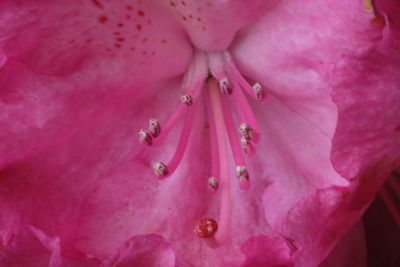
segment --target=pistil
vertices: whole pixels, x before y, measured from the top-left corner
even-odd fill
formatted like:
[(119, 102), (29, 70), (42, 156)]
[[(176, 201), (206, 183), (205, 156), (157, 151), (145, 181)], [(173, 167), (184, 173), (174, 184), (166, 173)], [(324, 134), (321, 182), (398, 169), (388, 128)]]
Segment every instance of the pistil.
[(231, 209), (231, 195), (229, 169), (229, 157), (228, 153), (229, 149), (227, 139), (227, 131), (225, 125), (224, 116), (219, 93), (219, 89), (213, 79), (209, 79), (207, 84), (211, 102), (212, 110), (214, 117), (217, 139), (219, 160), (220, 164), (220, 184), (219, 189), (221, 193), (219, 220), (218, 230), (215, 235), (215, 240), (219, 243), (224, 242), (228, 237), (229, 225)]

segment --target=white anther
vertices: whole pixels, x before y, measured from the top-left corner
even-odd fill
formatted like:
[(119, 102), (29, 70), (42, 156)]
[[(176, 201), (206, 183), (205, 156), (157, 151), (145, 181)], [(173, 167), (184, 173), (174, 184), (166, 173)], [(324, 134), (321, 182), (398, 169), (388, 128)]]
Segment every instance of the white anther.
[(216, 190), (218, 189), (219, 184), (216, 178), (214, 177), (209, 177), (208, 180), (208, 186), (213, 189)]
[(252, 139), (253, 137), (253, 131), (251, 127), (245, 123), (241, 123), (239, 127), (239, 132), (241, 135), (242, 136), (247, 137), (245, 138)]
[(167, 175), (168, 173), (168, 169), (166, 165), (161, 162), (155, 162), (152, 166), (155, 174), (160, 177), (163, 177)]
[(252, 87), (256, 95), (258, 101), (260, 102), (264, 100), (265, 94), (264, 88), (257, 82), (255, 83), (254, 83)]
[(220, 80), (219, 81), (219, 86), (222, 93), (226, 94), (230, 94), (232, 93), (232, 89), (230, 83), (229, 84), (228, 78), (225, 77)]
[(191, 106), (193, 103), (192, 97), (189, 95), (181, 95), (181, 101), (188, 106)]
[(237, 166), (236, 169), (237, 176), (239, 180), (249, 180), (249, 174), (246, 167), (244, 166)]
[(141, 130), (140, 129), (138, 133), (139, 135), (139, 142), (144, 144), (151, 145), (152, 145), (152, 138), (151, 134), (146, 130), (142, 129)]
[(149, 122), (148, 130), (152, 136), (153, 137), (158, 137), (161, 132), (161, 128), (159, 123), (157, 119), (150, 119)]
[(240, 139), (241, 146), (244, 152), (247, 153), (249, 152), (249, 150), (251, 143), (251, 139), (247, 136), (242, 136)]

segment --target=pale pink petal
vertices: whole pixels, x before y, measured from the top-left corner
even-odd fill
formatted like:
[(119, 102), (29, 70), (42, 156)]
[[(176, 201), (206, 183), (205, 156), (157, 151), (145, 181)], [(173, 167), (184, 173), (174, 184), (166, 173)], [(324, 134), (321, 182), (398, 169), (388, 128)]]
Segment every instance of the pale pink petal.
[[(1, 52), (0, 99), (0, 167), (19, 159), (55, 140), (60, 135), (71, 131), (77, 118), (96, 116), (96, 111), (101, 109), (118, 98), (123, 99), (126, 107), (134, 106), (158, 92), (167, 90), (175, 93), (179, 88), (170, 86), (170, 79), (184, 73), (192, 53), (192, 48), (185, 37), (184, 30), (155, 5), (136, 4), (131, 7), (122, 3), (110, 5), (105, 2), (101, 9), (96, 3), (105, 1), (13, 1), (0, 2), (0, 48)], [(162, 34), (158, 32), (160, 27), (166, 27)], [(131, 134), (136, 135), (136, 127)], [(119, 22), (124, 24), (121, 28)]]
[(129, 239), (120, 246), (115, 253), (111, 255), (109, 259), (105, 260), (102, 264), (102, 266), (110, 266), (127, 267), (131, 266), (144, 267), (171, 267), (175, 266), (175, 257), (173, 249), (169, 243), (159, 235), (146, 235), (142, 236), (136, 236)]
[[(314, 210), (319, 204), (314, 195), (317, 188), (329, 188), (329, 185), (338, 185), (345, 190), (349, 185), (337, 171), (346, 166), (353, 166), (343, 151), (352, 151), (360, 169), (345, 178), (357, 175), (359, 180), (346, 190), (356, 187), (352, 208), (357, 209), (352, 216), (343, 213), (341, 218), (346, 224), (333, 223), (330, 229), (351, 227), (375, 193), (393, 164), (373, 162), (374, 158), (384, 160), (386, 155), (390, 156), (392, 163), (397, 154), (393, 152), (396, 148), (394, 140), (395, 114), (399, 113), (398, 89), (394, 84), (399, 84), (398, 76), (391, 71), (395, 69), (398, 59), (387, 60), (384, 56), (377, 62), (373, 53), (388, 41), (385, 37), (387, 29), (382, 23), (376, 23), (374, 14), (366, 11), (361, 1), (282, 1), (273, 11), (265, 14), (259, 23), (243, 32), (234, 50), (236, 60), (242, 72), (252, 80), (257, 81), (267, 87), (272, 95), (264, 110), (257, 113), (267, 140), (263, 148), (262, 163), (259, 168), (272, 185), (266, 189), (263, 199), (267, 219), (275, 230), (279, 231), (288, 226), (285, 221), (288, 211), (291, 223), (299, 222), (289, 227), (295, 232), (302, 233), (293, 240), (324, 233), (325, 229), (323, 217), (302, 214), (309, 208)], [(306, 253), (305, 248), (313, 250), (313, 242), (305, 244), (295, 259), (304, 264), (316, 264), (325, 257), (327, 252), (337, 241), (333, 239), (315, 251)], [(330, 214), (345, 207), (345, 203), (332, 201), (327, 197), (320, 206), (321, 210)], [(367, 119), (372, 128), (376, 127), (378, 138), (372, 140), (366, 138), (370, 132), (365, 128)], [(312, 218), (322, 227), (300, 228), (300, 224)], [(363, 106), (361, 101), (362, 92), (374, 100), (376, 104)], [(361, 154), (364, 149), (360, 139), (371, 147), (368, 153), (373, 153), (374, 149), (381, 152), (368, 159), (373, 154)], [(366, 88), (375, 88), (365, 92), (364, 82), (369, 80), (369, 74), (366, 70), (377, 69), (371, 76), (372, 81)], [(342, 82), (341, 90), (343, 98), (332, 101), (331, 94), (339, 94), (338, 81)], [(382, 173), (372, 172), (377, 176), (365, 175), (367, 167), (378, 169)], [(333, 189), (325, 189), (332, 190), (332, 199), (340, 198), (340, 194)], [(387, 96), (378, 95), (379, 88), (384, 88)], [(353, 132), (346, 135), (342, 133), (347, 130)], [(310, 201), (307, 209), (302, 205)], [(388, 50), (388, 57), (395, 53)], [(350, 115), (359, 109), (357, 115)], [(330, 159), (333, 151), (333, 165)], [(383, 120), (377, 124), (372, 121)], [(357, 126), (360, 131), (353, 131)], [(368, 116), (375, 113), (376, 117)], [(361, 125), (365, 126), (362, 132)]]
[(165, 1), (166, 8), (186, 30), (192, 42), (197, 48), (210, 51), (227, 49), (234, 40), (236, 33), (245, 27), (255, 22), (261, 16), (275, 6), (279, 0), (255, 0), (237, 1), (233, 0), (221, 1), (172, 0), (170, 1)]
[(263, 266), (274, 267), (289, 267), (294, 265), (291, 258), (291, 250), (286, 242), (282, 239), (277, 237), (260, 236), (256, 236), (251, 238), (242, 245), (241, 250), (246, 256), (246, 259), (242, 266), (251, 267), (259, 267)]

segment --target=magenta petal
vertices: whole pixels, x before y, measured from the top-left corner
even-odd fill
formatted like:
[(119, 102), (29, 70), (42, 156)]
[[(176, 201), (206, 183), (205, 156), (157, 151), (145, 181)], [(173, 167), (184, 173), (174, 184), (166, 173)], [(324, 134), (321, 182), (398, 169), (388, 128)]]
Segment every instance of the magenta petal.
[(256, 0), (234, 1), (230, 0), (226, 1), (208, 1), (187, 0), (183, 1), (166, 1), (168, 9), (176, 18), (186, 30), (192, 42), (197, 48), (210, 51), (227, 49), (229, 47), (236, 36), (237, 32), (241, 30), (258, 19), (262, 15), (270, 10), (279, 0)]
[(245, 261), (242, 266), (247, 267), (289, 267), (293, 266), (291, 255), (291, 250), (288, 245), (282, 238), (276, 237), (271, 237), (263, 235), (261, 236), (256, 236), (251, 238), (242, 245), (241, 248), (242, 253), (245, 254)]
[[(31, 153), (39, 150), (50, 142), (56, 142), (61, 137), (80, 127), (74, 123), (84, 117), (98, 117), (100, 112), (113, 102), (126, 107), (136, 107), (144, 98), (148, 99), (158, 91), (170, 91), (174, 91), (178, 88), (168, 86), (171, 78), (178, 76), (184, 72), (192, 54), (192, 49), (185, 36), (184, 30), (155, 5), (143, 7), (138, 4), (131, 10), (124, 3), (105, 6), (101, 9), (91, 1), (39, 1), (7, 1), (0, 2), (0, 64), (1, 68), (0, 83), (0, 168)], [(102, 16), (108, 16), (107, 23), (102, 23)], [(132, 136), (136, 134), (137, 128), (132, 127)], [(119, 20), (124, 20), (124, 27), (119, 26)], [(161, 27), (166, 27), (162, 34), (158, 34)], [(127, 13), (131, 16), (128, 24)], [(142, 16), (138, 9), (144, 12)]]
[[(56, 2), (47, 0), (38, 2), (5, 0), (0, 3), (0, 46), (8, 57), (20, 62), (38, 74), (47, 74), (59, 76), (69, 75), (90, 62), (96, 61), (95, 69), (97, 73), (103, 72), (104, 77), (115, 75), (128, 77), (133, 76), (141, 80), (153, 77), (164, 77), (181, 72), (188, 62), (192, 49), (186, 40), (184, 31), (178, 23), (171, 19), (169, 15), (161, 10), (157, 3), (152, 2), (148, 5), (138, 2), (128, 5), (124, 3), (109, 3), (102, 0), (94, 1), (83, 1), (77, 0)], [(159, 32), (160, 27), (164, 28), (163, 33)]]
[(154, 234), (150, 235), (136, 236), (129, 239), (120, 246), (115, 253), (111, 255), (109, 259), (103, 262), (102, 266), (106, 267), (110, 266), (127, 267), (131, 266), (140, 267), (153, 267), (160, 266), (171, 267), (175, 266), (175, 255), (171, 245), (163, 238), (159, 235)]
[[(333, 142), (332, 159), (335, 167), (344, 177), (349, 178), (356, 176), (367, 166), (375, 165), (383, 162), (392, 162), (394, 166), (389, 166), (391, 169), (400, 162), (400, 121), (399, 117), (400, 111), (400, 77), (398, 73), (400, 66), (399, 42), (400, 34), (397, 39), (394, 32), (390, 32), (374, 50), (358, 55), (344, 57), (338, 64), (333, 79), (333, 98), (337, 105), (339, 110), (338, 124)], [(393, 43), (392, 37), (398, 40)]]
[(95, 266), (95, 263), (88, 260), (76, 261), (65, 258), (60, 254), (60, 241), (58, 237), (50, 237), (38, 229), (32, 226), (27, 226), (17, 233), (11, 233), (3, 232), (3, 236), (10, 234), (11, 238), (7, 244), (0, 245), (0, 266), (17, 267), (21, 266), (28, 267), (42, 267), (46, 266), (51, 267), (62, 267)]
[(347, 233), (329, 255), (318, 267), (365, 267), (367, 263), (367, 254), (364, 233), (364, 228), (362, 222), (359, 222)]

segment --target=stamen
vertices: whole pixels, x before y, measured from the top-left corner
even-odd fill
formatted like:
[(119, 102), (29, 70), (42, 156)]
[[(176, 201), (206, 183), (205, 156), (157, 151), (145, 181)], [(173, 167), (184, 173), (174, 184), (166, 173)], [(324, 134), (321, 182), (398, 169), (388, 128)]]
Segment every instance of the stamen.
[(229, 94), (228, 95), (232, 93), (232, 84), (231, 84), (226, 76), (226, 72), (225, 68), (223, 64), (224, 60), (223, 55), (219, 52), (210, 52), (207, 54), (208, 58), (209, 69), (212, 75), (218, 82), (219, 87), (222, 93), (227, 94)]
[(239, 127), (239, 132), (243, 138), (244, 137), (245, 137), (251, 140), (253, 137), (254, 139), (254, 132), (251, 128), (250, 126), (245, 123), (241, 123)]
[(216, 190), (217, 190), (219, 185), (217, 179), (215, 177), (211, 177), (209, 178), (208, 179), (208, 185), (211, 189)]
[(152, 136), (153, 138), (158, 137), (161, 131), (161, 128), (159, 123), (157, 119), (150, 119), (149, 122), (148, 130)]
[[(200, 51), (196, 51), (192, 62), (188, 70), (183, 79), (181, 87), (181, 91), (183, 95), (190, 96), (192, 103), (195, 103), (198, 97), (206, 79), (208, 74), (207, 65), (207, 58), (204, 52)], [(173, 127), (180, 118), (183, 112), (188, 105), (181, 102), (177, 108), (174, 112), (169, 118), (166, 123), (163, 124), (163, 129), (156, 141), (158, 143), (163, 141)]]
[[(229, 235), (231, 215), (231, 188), (230, 149), (236, 166), (235, 170), (240, 189), (248, 189), (250, 185), (249, 173), (246, 167), (243, 151), (248, 154), (254, 152), (253, 146), (258, 140), (259, 128), (255, 117), (243, 91), (248, 93), (259, 102), (265, 101), (266, 93), (261, 85), (256, 82), (251, 86), (236, 68), (228, 52), (206, 52), (196, 51), (192, 62), (184, 77), (181, 87), (180, 101), (175, 111), (162, 127), (157, 119), (150, 119), (147, 130), (143, 129), (139, 130), (139, 141), (148, 145), (162, 141), (185, 113), (185, 118), (179, 140), (174, 153), (169, 163), (155, 162), (152, 166), (155, 174), (161, 178), (171, 176), (178, 167), (184, 155), (193, 126), (193, 120), (201, 90), (206, 80), (211, 108), (208, 109), (208, 116), (210, 143), (210, 153), (211, 169), (207, 180), (208, 186), (211, 190), (220, 192), (219, 226), (213, 218), (204, 218), (198, 221), (193, 229), (196, 236), (208, 239), (204, 241), (211, 247), (216, 247), (226, 242)], [(228, 96), (221, 99), (221, 94), (232, 94), (232, 99), (235, 106), (232, 110), (229, 106)], [(233, 111), (238, 113), (234, 119)], [(241, 122), (239, 128), (235, 122)]]
[(206, 238), (211, 237), (216, 233), (218, 229), (218, 225), (216, 221), (214, 219), (210, 218), (202, 218), (196, 223), (193, 229), (195, 235), (201, 238)]
[(181, 98), (182, 103), (183, 103), (188, 106), (191, 106), (193, 103), (192, 97), (189, 95), (182, 95)]
[(257, 82), (252, 86), (251, 86), (238, 70), (233, 61), (231, 56), (228, 52), (224, 52), (224, 59), (228, 67), (228, 71), (232, 76), (233, 80), (237, 81), (238, 85), (245, 90), (246, 93), (254, 99), (258, 101), (259, 102), (263, 102), (267, 99), (265, 91), (263, 87)]
[(159, 177), (161, 178), (167, 176), (169, 172), (167, 166), (161, 162), (155, 162), (152, 166), (155, 174)]
[[(211, 107), (210, 107), (208, 108), (207, 109), (207, 114), (209, 129), (209, 135), (210, 155), (210, 159), (211, 169), (210, 176), (213, 177), (218, 177), (219, 175), (219, 166), (220, 162), (219, 157), (217, 140), (215, 124), (215, 122)], [(211, 102), (207, 93), (207, 97), (210, 102)]]
[(260, 102), (262, 102), (264, 100), (265, 96), (265, 92), (262, 86), (257, 82), (255, 83), (254, 83), (252, 87), (254, 92), (255, 92), (257, 100)]
[[(227, 99), (222, 99), (222, 106), (225, 123), (226, 128), (231, 148), (236, 165), (243, 166), (245, 165), (245, 161), (244, 158), (238, 138), (234, 125), (232, 116), (229, 109), (228, 108), (227, 104)], [(250, 185), (249, 183), (249, 179), (247, 179), (247, 184), (244, 182), (240, 182), (242, 180), (239, 180), (239, 184), (240, 188), (243, 189), (248, 189)]]
[(186, 106), (185, 104), (181, 103), (180, 103), (177, 108), (174, 112), (169, 118), (165, 124), (163, 125), (163, 129), (158, 137), (155, 141), (158, 143), (162, 142), (179, 119), (181, 116)]
[(240, 141), (240, 142), (242, 149), (245, 153), (249, 153), (250, 151), (251, 143), (251, 139), (247, 136), (241, 136)]
[(237, 166), (236, 169), (236, 171), (240, 186), (243, 189), (248, 189), (249, 185), (249, 174), (246, 167), (244, 166)]
[(253, 135), (252, 140), (256, 143), (258, 142), (258, 138), (259, 128), (257, 121), (246, 99), (246, 98), (241, 89), (234, 85), (234, 92), (232, 93), (235, 106), (239, 116), (240, 120), (242, 121), (250, 127), (253, 131)]
[(195, 103), (191, 109), (187, 111), (185, 121), (177, 147), (172, 159), (171, 160), (168, 165), (168, 175), (172, 175), (179, 165), (186, 149), (187, 145), (190, 135), (193, 123), (193, 119), (196, 109), (196, 105)]
[(143, 144), (152, 145), (153, 141), (151, 134), (146, 130), (144, 129), (140, 129), (138, 133), (139, 137), (139, 142)]
[(227, 140), (225, 124), (224, 119), (218, 87), (213, 79), (208, 79), (208, 89), (215, 121), (217, 140), (220, 163), (220, 184), (219, 186), (221, 194), (220, 202), (219, 223), (219, 229), (215, 236), (216, 242), (220, 244), (224, 242), (228, 238), (229, 232), (229, 227), (231, 208), (231, 198), (230, 185), (229, 168), (228, 161), (229, 163), (228, 148), (228, 144)]
[(220, 80), (219, 81), (219, 87), (222, 93), (227, 94), (228, 94), (228, 95), (232, 93), (232, 88), (228, 80), (229, 79), (225, 77)]

